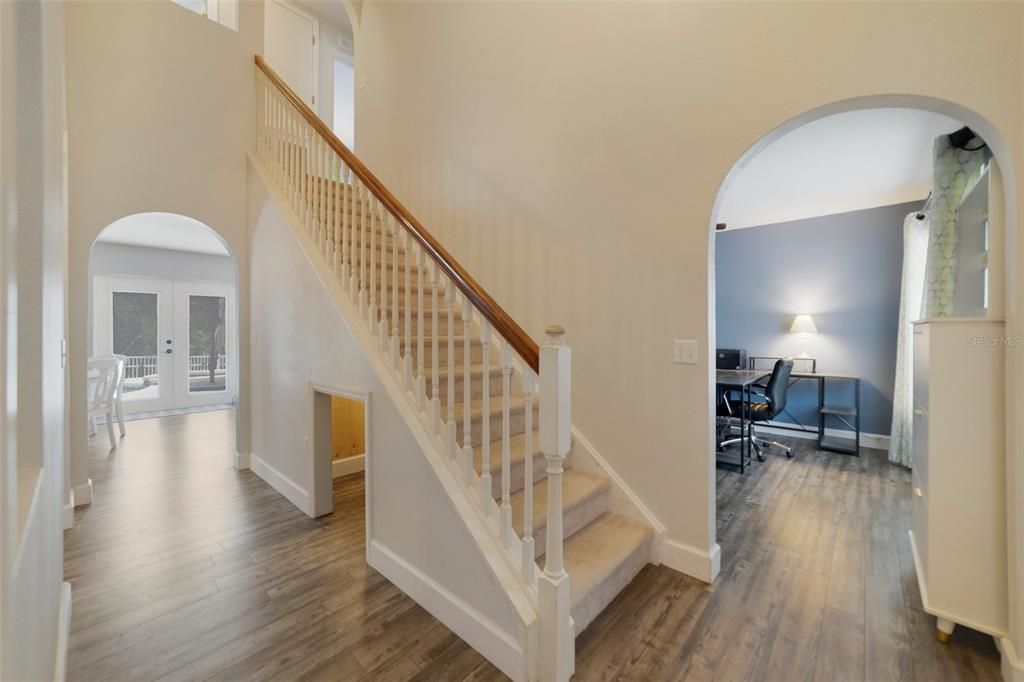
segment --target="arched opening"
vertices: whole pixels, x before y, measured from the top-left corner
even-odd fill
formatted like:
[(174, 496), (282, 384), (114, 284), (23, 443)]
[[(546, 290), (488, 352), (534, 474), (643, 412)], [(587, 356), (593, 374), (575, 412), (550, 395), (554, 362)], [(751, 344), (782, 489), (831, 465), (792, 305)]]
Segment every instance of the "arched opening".
[[(894, 193), (884, 202), (841, 205), (842, 190), (808, 213), (739, 216), (742, 209), (766, 204), (748, 193), (746, 207), (729, 198), (731, 190), (753, 191), (744, 175), (788, 137), (815, 126), (824, 131), (839, 115), (890, 111), (897, 116), (917, 111), (940, 127), (924, 137), (929, 140), (967, 126), (986, 144), (991, 156), (986, 185), (972, 184), (957, 196), (953, 211), (975, 211), (968, 203), (981, 201), (972, 192), (980, 186), (987, 192), (978, 231), (958, 244), (978, 251), (954, 261), (953, 270), (969, 262), (978, 266), (977, 295), (970, 304), (951, 299), (952, 313), (969, 322), (994, 323), (989, 336), (997, 338), (1004, 318), (1012, 326), (1012, 297), (1006, 287), (1014, 281), (1013, 235), (1017, 223), (1014, 170), (1005, 139), (977, 113), (942, 100), (914, 96), (882, 95), (841, 101), (808, 111), (767, 132), (736, 161), (718, 190), (709, 224), (709, 394), (708, 447), (711, 459), (712, 519), (726, 571), (748, 544), (773, 544), (798, 555), (802, 570), (825, 570), (828, 602), (849, 598), (851, 606), (862, 609), (872, 581), (891, 586), (900, 579), (878, 568), (891, 561), (897, 573), (920, 577), (920, 561), (908, 535), (928, 490), (923, 471), (888, 462), (890, 410), (876, 410), (873, 421), (886, 427), (866, 430), (867, 402), (891, 402), (904, 272), (904, 223), (915, 211), (932, 216), (923, 190), (918, 196)], [(755, 426), (765, 461), (758, 462), (758, 447), (734, 431), (723, 438), (721, 414), (722, 382), (718, 357), (758, 376), (750, 381), (766, 393), (777, 359), (806, 354), (818, 362), (791, 370), (803, 374), (812, 424), (780, 416)], [(884, 318), (885, 335), (873, 329), (870, 342), (884, 347), (893, 357), (890, 365), (871, 372), (853, 362), (848, 332), (864, 329), (870, 317)], [(743, 473), (719, 465), (720, 442), (747, 446), (749, 461)], [(991, 484), (991, 494), (1000, 500), (992, 546), (1006, 542), (1005, 517), (1014, 500), (1002, 500), (1003, 484)], [(868, 243), (869, 235), (839, 238), (841, 230), (862, 228), (867, 222), (889, 241)], [(836, 238), (816, 252), (804, 238), (814, 230), (834, 230)], [(863, 304), (861, 321), (852, 319), (850, 305), (837, 305), (838, 292)], [(724, 312), (720, 298), (745, 296), (748, 307)], [(829, 176), (809, 161), (804, 188)], [(1008, 455), (993, 447), (992, 468), (1002, 476)], [(823, 437), (850, 437), (845, 448), (821, 448)], [(940, 630), (950, 630), (960, 614), (949, 612), (936, 623)], [(1001, 410), (1009, 410), (1000, 384), (991, 391)], [(976, 621), (980, 632), (997, 635), (1006, 629)], [(745, 346), (737, 331), (759, 328)], [(745, 387), (733, 392), (733, 403), (746, 404)], [(1013, 423), (1009, 413), (1000, 416), (998, 432)], [(890, 374), (888, 386), (866, 375)], [(827, 259), (836, 264), (825, 277), (820, 266)], [(938, 615), (934, 594), (925, 612)], [(833, 396), (841, 409), (824, 410)], [(1001, 349), (991, 355), (1002, 371)], [(920, 152), (933, 161), (931, 143)], [(919, 589), (916, 580), (896, 590)], [(1006, 582), (1003, 543), (1002, 577), (994, 582)], [(834, 452), (846, 448), (859, 457)], [(842, 388), (843, 375), (855, 377)], [(752, 306), (765, 313), (756, 320)], [(883, 311), (880, 299), (893, 303)], [(852, 359), (840, 367), (839, 357)], [(750, 484), (760, 476), (764, 485)]]
[[(176, 213), (139, 213), (116, 220), (101, 231), (91, 246), (89, 269), (89, 311), (88, 320), (90, 431), (95, 431), (95, 422), (109, 421), (100, 406), (102, 396), (94, 395), (98, 371), (105, 358), (118, 358), (120, 365), (114, 417), (123, 436), (125, 421), (212, 410), (234, 410), (239, 392), (238, 262), (231, 248), (213, 229), (199, 221)], [(109, 443), (112, 449), (119, 445), (120, 437)], [(100, 447), (93, 441), (90, 450)]]

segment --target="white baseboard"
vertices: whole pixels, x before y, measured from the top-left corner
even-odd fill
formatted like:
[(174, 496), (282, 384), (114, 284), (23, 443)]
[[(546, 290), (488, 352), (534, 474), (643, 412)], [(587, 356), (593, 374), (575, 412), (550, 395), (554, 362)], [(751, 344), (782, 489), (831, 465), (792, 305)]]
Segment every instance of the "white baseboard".
[(309, 506), (309, 493), (271, 465), (267, 463), (254, 454), (249, 454), (249, 468), (257, 475), (302, 511), (308, 515), (312, 516)]
[(716, 542), (709, 552), (681, 542), (666, 539), (662, 542), (661, 555), (662, 564), (670, 568), (708, 583), (712, 583), (719, 573), (721, 565), (720, 547)]
[(244, 470), (250, 468), (250, 453), (235, 452), (233, 464), (236, 470)]
[(87, 479), (86, 483), (73, 487), (74, 500), (76, 507), (91, 504), (93, 500), (93, 483), (91, 479)]
[(1024, 660), (1018, 655), (1012, 642), (1009, 638), (1003, 637), (995, 638), (997, 647), (1001, 654), (1001, 671), (1004, 682), (1024, 682)]
[(63, 509), (63, 529), (66, 530), (73, 528), (75, 501), (75, 492), (73, 488), (68, 491), (68, 500)]
[(332, 460), (332, 478), (336, 478), (364, 471), (365, 467), (365, 454), (361, 454), (341, 459)]
[[(755, 429), (762, 433), (767, 433), (780, 436), (815, 440), (819, 437), (816, 431), (803, 431), (796, 429), (782, 428), (769, 425), (758, 424)], [(861, 432), (860, 436), (861, 446), (864, 447), (885, 450), (889, 449), (890, 435)], [(833, 428), (826, 428), (825, 435), (832, 437), (848, 438), (852, 440), (851, 431)]]
[(513, 636), (503, 631), (492, 621), (444, 587), (374, 539), (370, 544), (368, 555), (369, 564), (430, 613), (513, 680), (525, 680), (525, 659), (522, 646)]
[(57, 647), (55, 659), (54, 678), (55, 682), (63, 682), (66, 678), (70, 631), (72, 602), (71, 601), (71, 583), (63, 582), (61, 589), (61, 594), (58, 618), (58, 630)]

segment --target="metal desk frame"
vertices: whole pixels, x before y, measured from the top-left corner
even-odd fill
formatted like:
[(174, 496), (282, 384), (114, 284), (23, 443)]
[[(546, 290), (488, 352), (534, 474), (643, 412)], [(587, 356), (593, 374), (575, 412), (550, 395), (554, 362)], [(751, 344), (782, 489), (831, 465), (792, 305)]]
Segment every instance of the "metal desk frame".
[(738, 466), (741, 474), (744, 473), (751, 456), (751, 448), (749, 442), (751, 423), (748, 417), (749, 407), (752, 394), (751, 388), (754, 383), (766, 376), (765, 372), (758, 370), (716, 370), (716, 388), (720, 391), (739, 391), (741, 396), (739, 420), (740, 424), (740, 459), (738, 464), (721, 458), (726, 453), (717, 449), (716, 443), (716, 463), (731, 466)]

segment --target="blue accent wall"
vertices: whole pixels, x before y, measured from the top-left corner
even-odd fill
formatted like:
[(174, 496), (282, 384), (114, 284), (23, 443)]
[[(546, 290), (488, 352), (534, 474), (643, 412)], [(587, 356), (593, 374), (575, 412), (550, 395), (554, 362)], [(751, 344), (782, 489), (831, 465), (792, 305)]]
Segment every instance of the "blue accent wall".
[[(800, 335), (788, 331), (796, 313), (809, 313), (813, 318), (819, 333), (807, 335), (807, 352), (818, 360), (818, 371), (854, 372), (861, 375), (861, 431), (889, 435), (891, 425), (902, 257), (902, 224), (907, 213), (919, 209), (923, 202), (915, 202), (757, 227), (719, 232), (716, 236), (716, 301), (717, 347), (746, 349), (748, 355), (793, 356), (800, 354)], [(792, 385), (787, 397), (787, 412), (777, 421), (797, 421), (814, 428), (817, 422), (817, 392), (812, 382), (800, 381)], [(852, 403), (852, 390), (844, 391), (845, 384), (830, 383), (829, 402)], [(832, 417), (827, 421), (830, 428), (846, 428)]]

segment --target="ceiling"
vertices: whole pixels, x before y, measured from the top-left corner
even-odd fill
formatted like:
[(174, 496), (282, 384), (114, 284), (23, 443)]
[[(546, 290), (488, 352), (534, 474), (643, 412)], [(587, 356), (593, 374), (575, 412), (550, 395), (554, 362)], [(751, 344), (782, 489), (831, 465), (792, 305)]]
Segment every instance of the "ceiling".
[(214, 231), (203, 223), (179, 214), (153, 212), (137, 214), (119, 219), (103, 230), (96, 241), (223, 256), (230, 256), (229, 251)]
[(748, 227), (833, 214), (924, 199), (932, 186), (932, 150), (934, 138), (963, 127), (960, 122), (942, 115), (915, 109), (882, 108), (846, 112), (825, 117), (797, 128), (767, 146), (741, 168), (725, 190), (714, 223), (727, 223), (728, 229)]
[(332, 25), (344, 35), (350, 38), (354, 35), (349, 17), (342, 0), (296, 0), (295, 4), (321, 19)]

